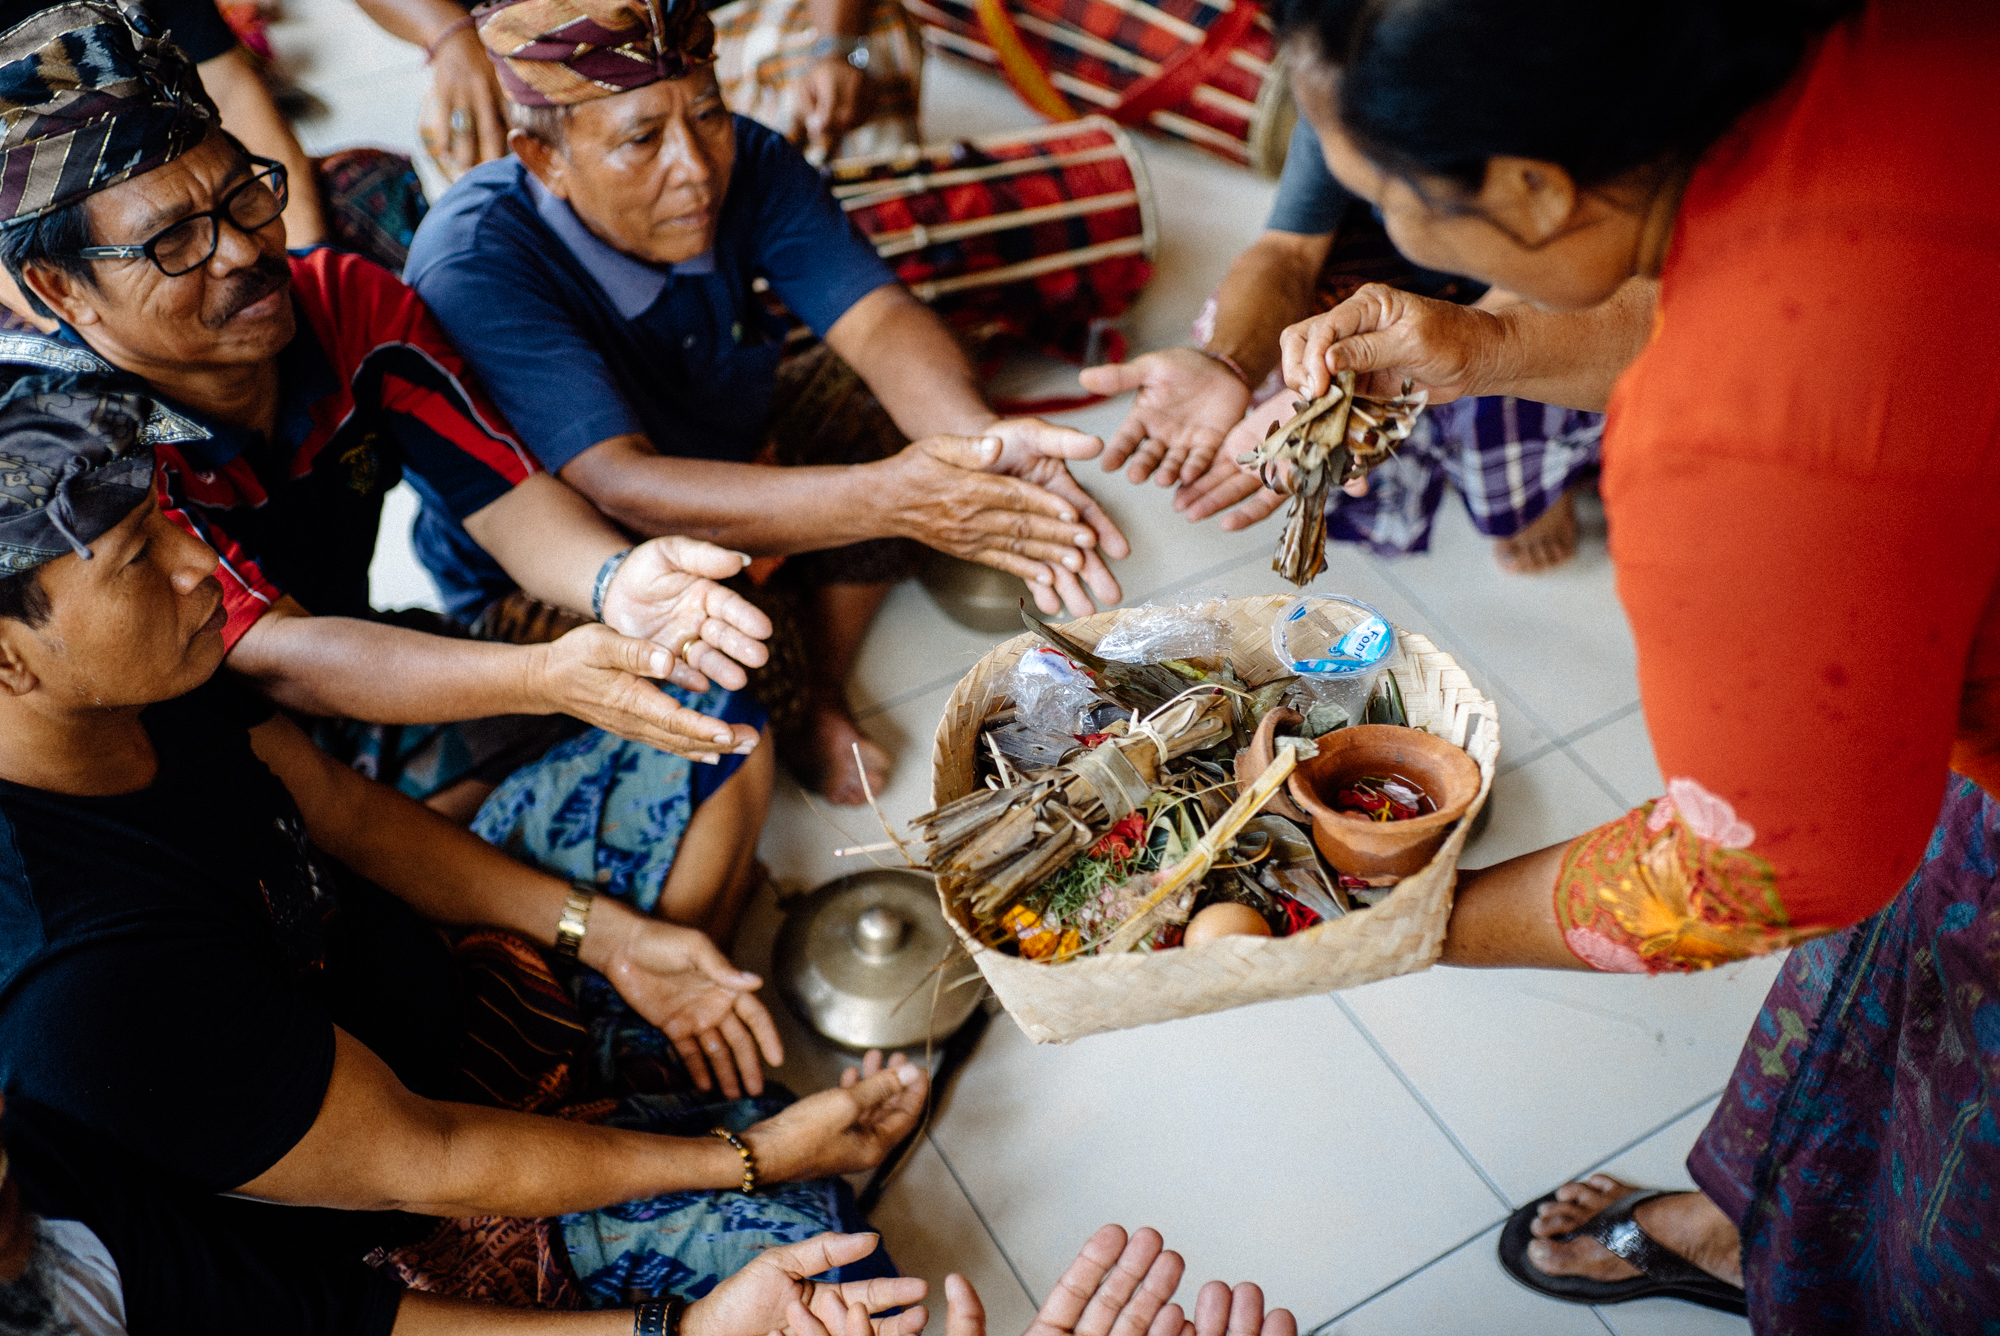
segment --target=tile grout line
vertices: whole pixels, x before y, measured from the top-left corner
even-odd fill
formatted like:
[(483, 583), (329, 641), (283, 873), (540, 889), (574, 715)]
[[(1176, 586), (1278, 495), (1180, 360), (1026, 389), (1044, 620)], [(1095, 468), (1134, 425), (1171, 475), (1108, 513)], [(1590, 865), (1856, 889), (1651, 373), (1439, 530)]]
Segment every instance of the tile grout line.
[(1039, 1308), (1041, 1302), (1027, 1283), (1010, 1253), (1000, 1239), (943, 1148), (930, 1133), (926, 1132), (924, 1138), (942, 1162), (992, 1243), (1032, 1306)]
[(1490, 1223), (1482, 1226), (1472, 1234), (1409, 1272), (1345, 1308), (1309, 1330), (1305, 1336), (1319, 1336), (1334, 1324), (1401, 1286), (1476, 1242), (1494, 1229), (1496, 1225)]
[(1514, 1205), (1476, 1158), (1377, 1038), (1337, 991), (1327, 995), (1341, 1011), (1453, 1147), (1473, 1170), (1505, 1210), (1512, 1212)]
[(1727, 1085), (1707, 1094), (1661, 1123), (1610, 1152), (1577, 1175), (1577, 1179), (1600, 1171), (1602, 1167), (1618, 1157), (1632, 1150), (1691, 1114), (1709, 1102), (1717, 1099), (1728, 1090)]

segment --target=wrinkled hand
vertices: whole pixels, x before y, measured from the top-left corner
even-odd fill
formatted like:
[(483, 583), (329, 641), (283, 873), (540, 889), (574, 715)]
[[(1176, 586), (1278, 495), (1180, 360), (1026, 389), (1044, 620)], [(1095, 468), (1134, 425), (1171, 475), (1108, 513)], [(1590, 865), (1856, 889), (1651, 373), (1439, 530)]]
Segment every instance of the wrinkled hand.
[[(1146, 1227), (1129, 1236), (1116, 1224), (1103, 1226), (1086, 1244), (1059, 1281), (1024, 1336), (1296, 1336), (1296, 1321), (1282, 1308), (1264, 1314), (1262, 1292), (1253, 1284), (1238, 1285), (1233, 1291), (1221, 1282), (1210, 1282), (1200, 1290), (1193, 1322), (1171, 1299), (1185, 1270), (1181, 1256), (1165, 1249), (1159, 1233)], [(947, 1336), (986, 1336), (984, 1309), (970, 1283), (957, 1274), (946, 1277)]]
[(1055, 614), (1068, 602), (1080, 616), (1093, 608), (1077, 577), (1096, 559), (1097, 530), (1087, 520), (1095, 516), (1115, 537), (1122, 555), (1123, 538), (1068, 475), (1061, 458), (1049, 459), (1021, 446), (1012, 469), (1001, 468), (1006, 448), (998, 434), (979, 437), (933, 436), (913, 443), (890, 459), (863, 467), (876, 471), (869, 488), (890, 531), (952, 555), (986, 564), (1024, 579), (1044, 613)]
[(748, 683), (744, 667), (759, 667), (769, 659), (764, 640), (773, 632), (769, 619), (746, 599), (716, 582), (737, 575), (749, 562), (743, 554), (692, 538), (664, 537), (638, 544), (615, 574), (603, 600), (604, 622), (624, 634), (665, 647), (678, 662), (670, 667), (669, 681), (694, 690), (706, 689), (711, 679), (734, 691)]
[[(468, 26), (449, 35), (438, 47), (431, 63), (432, 81), (420, 111), (419, 134), (435, 162), (450, 181), (477, 165), (505, 156), (507, 131), (499, 81), (477, 33)], [(462, 112), (463, 131), (452, 130), (453, 112)]]
[(898, 1052), (885, 1062), (878, 1050), (868, 1053), (861, 1069), (844, 1072), (841, 1086), (806, 1097), (742, 1134), (756, 1159), (762, 1176), (773, 1183), (872, 1170), (919, 1121), (929, 1086), (928, 1073)]
[(1232, 533), (1262, 521), (1287, 500), (1263, 485), (1257, 472), (1235, 463), (1238, 457), (1259, 445), (1269, 424), (1288, 419), (1294, 399), (1289, 394), (1280, 394), (1251, 412), (1231, 430), (1203, 476), (1177, 489), (1172, 508), (1186, 515), (1190, 522), (1198, 522), (1225, 510), (1220, 527)]
[[(986, 430), (1002, 441), (1002, 452), (994, 470), (1040, 485), (1069, 503), (1094, 535), (1094, 546), (1083, 551), (1078, 564), (1065, 564), (1054, 571), (1054, 592), (1072, 615), (1086, 615), (1096, 610), (1090, 599), (1111, 607), (1122, 599), (1122, 591), (1103, 558), (1122, 559), (1131, 553), (1127, 537), (1069, 472), (1068, 461), (1093, 458), (1105, 447), (1097, 437), (1031, 417), (995, 420)], [(1044, 612), (1053, 613), (1057, 608), (1037, 598)]]
[(703, 932), (638, 915), (616, 902), (601, 897), (592, 905), (592, 924), (583, 941), (588, 952), (601, 914), (610, 917), (606, 939), (614, 943), (604, 958), (584, 961), (603, 973), (634, 1010), (668, 1036), (701, 1092), (719, 1085), (729, 1100), (763, 1092), (760, 1058), (774, 1066), (783, 1063), (784, 1050), (771, 1016), (753, 993), (763, 983), (757, 975), (737, 970)]
[(683, 1336), (819, 1336), (829, 1330), (848, 1336), (917, 1336), (929, 1320), (926, 1309), (918, 1305), (892, 1317), (871, 1320), (870, 1314), (888, 1308), (919, 1304), (929, 1291), (926, 1282), (916, 1277), (891, 1277), (836, 1284), (813, 1283), (809, 1278), (868, 1257), (879, 1245), (878, 1234), (827, 1234), (765, 1250), (687, 1309), (680, 1328)]
[(627, 739), (678, 755), (713, 763), (724, 752), (748, 753), (759, 740), (755, 731), (704, 716), (679, 704), (647, 679), (665, 678), (674, 657), (654, 642), (625, 636), (606, 626), (587, 623), (550, 643), (531, 647), (526, 661), (533, 685), (529, 694), (550, 713), (566, 714)]
[(815, 61), (798, 86), (800, 126), (805, 134), (807, 151), (817, 160), (835, 156), (839, 145), (849, 131), (866, 120), (872, 96), (867, 75), (840, 56), (829, 55)]
[(1310, 400), (1326, 394), (1334, 372), (1356, 370), (1358, 390), (1361, 394), (1385, 397), (1398, 393), (1405, 378), (1427, 392), (1433, 405), (1480, 392), (1480, 384), (1493, 378), (1501, 350), (1504, 326), (1489, 312), (1418, 296), (1379, 284), (1368, 284), (1330, 311), (1286, 328), (1281, 337), (1283, 380)]
[(1106, 444), (1102, 468), (1110, 473), (1130, 458), (1127, 480), (1141, 484), (1149, 475), (1158, 486), (1187, 485), (1206, 474), (1224, 438), (1250, 405), (1251, 391), (1222, 364), (1190, 347), (1145, 354), (1131, 362), (1087, 368), (1078, 379), (1092, 393), (1110, 395), (1136, 389), (1138, 393), (1126, 418)]

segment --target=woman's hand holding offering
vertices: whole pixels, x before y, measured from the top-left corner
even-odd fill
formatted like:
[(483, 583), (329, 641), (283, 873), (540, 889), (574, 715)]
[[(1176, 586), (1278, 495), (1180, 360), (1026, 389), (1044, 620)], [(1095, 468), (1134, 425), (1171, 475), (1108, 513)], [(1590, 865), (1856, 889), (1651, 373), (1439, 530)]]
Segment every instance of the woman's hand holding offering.
[(1330, 311), (1288, 327), (1280, 337), (1284, 382), (1310, 401), (1326, 394), (1337, 371), (1356, 371), (1358, 393), (1385, 398), (1397, 394), (1406, 378), (1428, 393), (1433, 404), (1483, 392), (1480, 385), (1495, 378), (1505, 339), (1504, 325), (1490, 312), (1427, 298), (1379, 284), (1368, 284)]

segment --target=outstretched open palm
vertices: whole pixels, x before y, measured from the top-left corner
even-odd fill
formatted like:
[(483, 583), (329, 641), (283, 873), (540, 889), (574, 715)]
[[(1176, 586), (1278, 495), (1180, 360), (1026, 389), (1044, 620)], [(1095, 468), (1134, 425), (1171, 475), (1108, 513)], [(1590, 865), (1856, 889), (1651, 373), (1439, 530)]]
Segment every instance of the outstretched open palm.
[(616, 573), (603, 599), (603, 621), (625, 635), (650, 641), (670, 651), (675, 658), (667, 680), (694, 690), (706, 689), (711, 679), (734, 691), (748, 683), (744, 667), (759, 667), (769, 659), (764, 640), (773, 632), (769, 619), (745, 598), (717, 582), (740, 573), (747, 561), (741, 554), (698, 540), (678, 536), (653, 539), (637, 545)]

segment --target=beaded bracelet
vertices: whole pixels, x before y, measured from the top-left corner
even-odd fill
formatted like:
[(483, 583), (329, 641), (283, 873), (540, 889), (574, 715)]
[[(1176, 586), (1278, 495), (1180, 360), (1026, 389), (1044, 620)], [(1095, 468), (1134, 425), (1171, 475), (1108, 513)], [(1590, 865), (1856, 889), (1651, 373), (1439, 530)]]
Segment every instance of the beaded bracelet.
[(608, 557), (601, 566), (595, 578), (591, 598), (591, 611), (593, 618), (601, 622), (603, 618), (603, 604), (612, 580), (632, 552), (633, 548), (627, 548)]
[(670, 1297), (665, 1300), (650, 1300), (639, 1304), (635, 1310), (634, 1336), (678, 1336), (687, 1306), (686, 1301), (678, 1297)]
[(743, 1163), (743, 1174), (740, 1189), (746, 1195), (755, 1193), (758, 1185), (757, 1167), (752, 1152), (736, 1134), (724, 1128), (711, 1129), (710, 1134), (729, 1143), (738, 1153)]
[(473, 15), (467, 14), (445, 27), (425, 49), (425, 65), (431, 64), (438, 50), (444, 42), (461, 30), (472, 26), (475, 21)]
[(1228, 370), (1249, 390), (1255, 388), (1241, 366), (1229, 355), (1201, 347), (1198, 351), (1204, 356), (1222, 365)]

